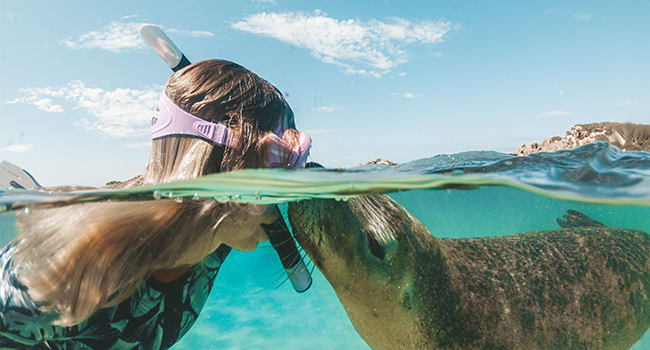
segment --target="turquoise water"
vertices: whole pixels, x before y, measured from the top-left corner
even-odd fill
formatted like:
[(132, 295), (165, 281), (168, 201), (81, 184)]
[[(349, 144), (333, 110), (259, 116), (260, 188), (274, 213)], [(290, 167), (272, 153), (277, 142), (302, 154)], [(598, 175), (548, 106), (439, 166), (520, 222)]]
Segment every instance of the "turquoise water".
[[(468, 237), (489, 236), (559, 228), (555, 220), (569, 209), (577, 210), (605, 224), (650, 232), (650, 154), (641, 152), (624, 153), (600, 143), (574, 150), (520, 158), (493, 152), (477, 152), (438, 156), (407, 163), (397, 167), (379, 166), (334, 171), (308, 170), (293, 172), (274, 170), (252, 171), (206, 177), (191, 181), (124, 192), (89, 192), (58, 194), (43, 192), (8, 191), (0, 195), (0, 204), (20, 211), (25, 200), (45, 203), (108, 200), (148, 200), (167, 197), (192, 198), (196, 197), (251, 202), (278, 203), (315, 197), (344, 199), (362, 193), (387, 192), (421, 221), (436, 237)], [(313, 273), (314, 282), (310, 290), (303, 294), (297, 294), (285, 279), (284, 271), (275, 252), (269, 244), (262, 244), (257, 250), (248, 253), (233, 251), (223, 265), (208, 301), (198, 320), (189, 333), (173, 348), (178, 349), (246, 348), (289, 349), (364, 349), (369, 348), (355, 331), (328, 282), (316, 269)], [(0, 214), (0, 240), (10, 240), (14, 234), (12, 213)], [(650, 349), (650, 332), (646, 333), (633, 349)]]

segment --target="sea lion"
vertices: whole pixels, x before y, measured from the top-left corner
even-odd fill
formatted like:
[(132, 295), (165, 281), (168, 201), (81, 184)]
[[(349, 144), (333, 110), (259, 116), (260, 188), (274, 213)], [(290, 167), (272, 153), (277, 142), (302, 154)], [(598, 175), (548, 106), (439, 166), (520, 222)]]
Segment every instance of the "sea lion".
[(558, 219), (561, 229), (496, 237), (461, 239), (437, 239), (404, 208), (385, 195), (373, 195), (342, 201), (315, 199), (289, 204), (289, 217), (296, 239), (332, 285), (357, 331), (373, 349), (627, 349), (643, 336), (650, 324), (650, 237), (644, 232), (606, 226), (575, 211), (568, 211), (563, 219)]

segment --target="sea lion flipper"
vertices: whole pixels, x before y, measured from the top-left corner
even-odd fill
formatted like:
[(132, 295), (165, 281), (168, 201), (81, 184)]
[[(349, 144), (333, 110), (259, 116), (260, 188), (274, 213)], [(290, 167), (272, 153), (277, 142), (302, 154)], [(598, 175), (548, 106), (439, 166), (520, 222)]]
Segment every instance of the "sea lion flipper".
[(574, 210), (567, 210), (567, 211), (562, 218), (557, 218), (556, 220), (559, 225), (563, 228), (578, 227), (604, 227), (607, 226), (597, 221), (590, 218), (584, 214)]

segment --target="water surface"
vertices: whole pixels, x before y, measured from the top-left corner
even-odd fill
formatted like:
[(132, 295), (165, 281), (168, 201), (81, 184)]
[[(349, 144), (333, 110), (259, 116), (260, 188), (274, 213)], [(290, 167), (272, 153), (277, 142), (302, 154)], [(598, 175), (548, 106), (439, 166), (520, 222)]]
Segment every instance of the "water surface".
[[(334, 198), (340, 200), (367, 193), (387, 192), (427, 226), (434, 236), (451, 238), (491, 236), (559, 228), (555, 220), (569, 209), (577, 210), (604, 224), (650, 232), (650, 153), (620, 151), (603, 143), (595, 143), (574, 150), (520, 157), (494, 152), (472, 152), (450, 155), (440, 155), (392, 167), (383, 165), (349, 169), (285, 171), (277, 170), (255, 170), (209, 176), (194, 180), (122, 191), (94, 191), (63, 193), (11, 190), (0, 194), (0, 237), (3, 243), (14, 237), (12, 210), (24, 210), (25, 204), (60, 205), (82, 201), (127, 200), (154, 200), (171, 197), (179, 200), (206, 199), (262, 203), (278, 203), (286, 213), (286, 202), (314, 198)], [(248, 253), (233, 251), (222, 267), (207, 304), (193, 328), (174, 348), (181, 349), (225, 348), (310, 349), (364, 349), (368, 346), (356, 333), (329, 284), (317, 270), (313, 271), (314, 283), (308, 292), (298, 295), (286, 281), (281, 264), (271, 246), (263, 243), (256, 251)], [(646, 333), (633, 349), (650, 349), (650, 333)]]

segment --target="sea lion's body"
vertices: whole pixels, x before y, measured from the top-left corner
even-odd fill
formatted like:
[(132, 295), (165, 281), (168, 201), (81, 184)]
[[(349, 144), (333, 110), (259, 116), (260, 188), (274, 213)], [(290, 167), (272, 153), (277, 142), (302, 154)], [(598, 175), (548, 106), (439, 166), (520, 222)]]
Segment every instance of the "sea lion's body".
[(576, 212), (567, 212), (566, 221), (558, 220), (563, 229), (475, 239), (435, 239), (420, 222), (387, 196), (376, 195), (339, 202), (331, 200), (311, 200), (291, 204), (289, 214), (296, 239), (333, 286), (356, 329), (368, 344), (375, 349), (473, 349), (626, 349), (635, 343), (650, 326), (650, 238), (645, 232), (607, 227)]

